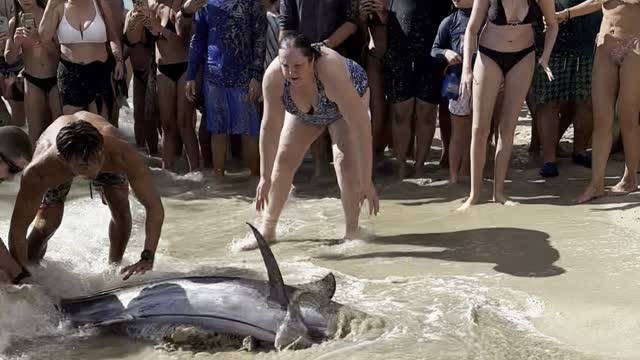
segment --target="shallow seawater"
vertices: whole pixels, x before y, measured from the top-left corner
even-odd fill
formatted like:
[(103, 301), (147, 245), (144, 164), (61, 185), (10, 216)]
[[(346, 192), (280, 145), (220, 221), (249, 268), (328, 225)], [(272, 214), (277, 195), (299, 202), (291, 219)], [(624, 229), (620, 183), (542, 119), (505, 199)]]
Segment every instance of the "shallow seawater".
[[(272, 247), (287, 284), (309, 282), (332, 272), (336, 275), (337, 289), (334, 300), (371, 316), (367, 320), (350, 323), (346, 336), (300, 351), (248, 353), (214, 348), (198, 352), (180, 350), (171, 352), (156, 348), (154, 342), (113, 333), (69, 330), (53, 305), (59, 297), (77, 296), (124, 284), (116, 270), (107, 266), (109, 211), (98, 199), (89, 199), (87, 182), (75, 182), (61, 227), (51, 241), (44, 263), (34, 271), (37, 284), (17, 289), (6, 286), (0, 288), (0, 359), (190, 359), (194, 358), (265, 359), (640, 359), (640, 312), (639, 297), (640, 243), (631, 231), (613, 225), (600, 205), (568, 206), (570, 197), (583, 185), (586, 172), (576, 168), (572, 178), (542, 184), (532, 180), (535, 170), (515, 167), (508, 190), (522, 203), (514, 207), (484, 204), (463, 214), (455, 211), (466, 194), (465, 186), (447, 188), (442, 170), (428, 174), (433, 178), (396, 183), (384, 178), (379, 181), (383, 212), (375, 219), (363, 214), (363, 226), (369, 234), (359, 241), (339, 242), (344, 222), (334, 179), (311, 182), (307, 173), (300, 173), (279, 227), (281, 241)], [(154, 271), (133, 281), (180, 275), (230, 275), (264, 279), (266, 275), (259, 252), (236, 252), (232, 244), (248, 236), (247, 222), (258, 221), (252, 206), (255, 183), (236, 173), (224, 184), (216, 184), (208, 174), (172, 175), (154, 168), (153, 176), (162, 194), (166, 217)], [(132, 199), (134, 229), (124, 262), (135, 262), (144, 242), (144, 208)], [(0, 187), (0, 234), (5, 240), (17, 185)]]

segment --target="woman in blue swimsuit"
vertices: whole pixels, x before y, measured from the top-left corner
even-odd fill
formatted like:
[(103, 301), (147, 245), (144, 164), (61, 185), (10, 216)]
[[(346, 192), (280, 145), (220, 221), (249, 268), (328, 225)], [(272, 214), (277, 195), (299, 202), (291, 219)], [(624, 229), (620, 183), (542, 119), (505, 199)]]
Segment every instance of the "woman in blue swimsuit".
[[(260, 136), (261, 179), (257, 188), (256, 209), (260, 211), (266, 208), (261, 230), (267, 240), (275, 241), (275, 231), (278, 220), (289, 193), (294, 175), (310, 145), (328, 128), (333, 143), (334, 163), (346, 219), (346, 239), (352, 239), (357, 235), (360, 204), (367, 199), (370, 214), (377, 214), (379, 207), (378, 197), (372, 181), (372, 145), (371, 124), (368, 112), (369, 88), (366, 73), (362, 67), (323, 45), (313, 46), (302, 35), (286, 35), (280, 43), (279, 58), (273, 61), (266, 71), (263, 81), (264, 111)], [(242, 246), (246, 250), (256, 247), (254, 243)]]

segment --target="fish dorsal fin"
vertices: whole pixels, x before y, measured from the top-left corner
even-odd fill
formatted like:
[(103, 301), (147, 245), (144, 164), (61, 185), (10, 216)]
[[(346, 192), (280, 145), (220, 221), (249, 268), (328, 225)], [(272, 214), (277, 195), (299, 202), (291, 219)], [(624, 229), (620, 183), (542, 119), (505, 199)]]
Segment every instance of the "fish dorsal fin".
[(324, 297), (331, 300), (335, 293), (336, 289), (336, 281), (334, 276), (331, 272), (321, 279), (310, 283), (300, 284), (295, 286), (304, 291), (315, 293)]
[(277, 302), (283, 307), (287, 307), (289, 303), (283, 279), (277, 262), (268, 244), (259, 231), (255, 227), (248, 223), (247, 224), (251, 229), (255, 237), (264, 262), (266, 267), (270, 288), (270, 299)]

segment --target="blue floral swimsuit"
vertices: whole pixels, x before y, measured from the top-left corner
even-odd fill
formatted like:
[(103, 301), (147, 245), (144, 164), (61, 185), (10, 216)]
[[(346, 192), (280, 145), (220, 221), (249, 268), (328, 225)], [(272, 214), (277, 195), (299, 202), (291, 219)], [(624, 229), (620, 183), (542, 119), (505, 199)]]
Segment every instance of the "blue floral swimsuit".
[[(316, 76), (316, 81), (319, 97), (317, 108), (312, 108), (310, 112), (306, 113), (299, 110), (291, 97), (290, 90), (290, 83), (286, 79), (284, 85), (284, 90), (282, 98), (285, 110), (291, 114), (299, 117), (304, 121), (310, 124), (320, 126), (328, 126), (342, 117), (339, 111), (337, 104), (327, 98), (323, 85)], [(364, 69), (359, 65), (350, 59), (346, 59), (348, 69), (352, 83), (355, 89), (360, 97), (364, 96), (368, 88), (368, 78)]]

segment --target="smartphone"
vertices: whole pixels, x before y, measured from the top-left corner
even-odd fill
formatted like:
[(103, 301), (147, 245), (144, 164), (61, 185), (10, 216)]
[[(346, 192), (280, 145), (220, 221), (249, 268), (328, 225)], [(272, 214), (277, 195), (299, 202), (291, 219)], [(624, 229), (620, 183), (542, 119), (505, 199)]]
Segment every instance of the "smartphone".
[(9, 29), (8, 18), (4, 16), (0, 16), (0, 33), (8, 33)]
[(31, 13), (23, 13), (21, 19), (21, 25), (30, 30), (34, 30), (36, 27), (36, 23), (34, 15)]

